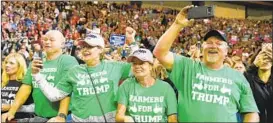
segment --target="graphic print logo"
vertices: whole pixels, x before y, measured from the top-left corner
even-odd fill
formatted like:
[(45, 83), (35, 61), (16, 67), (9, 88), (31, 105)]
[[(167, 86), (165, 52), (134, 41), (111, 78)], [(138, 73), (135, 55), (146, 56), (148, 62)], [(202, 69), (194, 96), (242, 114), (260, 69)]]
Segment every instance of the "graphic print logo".
[(230, 95), (231, 95), (231, 89), (225, 87), (225, 85), (223, 85), (223, 86), (220, 90), (220, 92), (224, 94), (227, 93)]
[(16, 95), (11, 92), (10, 93), (8, 97), (11, 98), (11, 97), (15, 98)]
[(156, 103), (154, 110), (153, 108), (153, 112), (157, 114), (158, 113), (163, 113), (163, 108), (158, 106)]
[(133, 106), (129, 106), (129, 111), (136, 112), (137, 112), (137, 108), (135, 102)]
[(48, 78), (47, 79), (48, 81), (53, 80), (54, 82), (55, 78), (55, 77), (50, 75), (46, 77)]
[(194, 83), (193, 85), (193, 89), (197, 88), (198, 90), (202, 90), (203, 88), (203, 81), (199, 82), (201, 83)]

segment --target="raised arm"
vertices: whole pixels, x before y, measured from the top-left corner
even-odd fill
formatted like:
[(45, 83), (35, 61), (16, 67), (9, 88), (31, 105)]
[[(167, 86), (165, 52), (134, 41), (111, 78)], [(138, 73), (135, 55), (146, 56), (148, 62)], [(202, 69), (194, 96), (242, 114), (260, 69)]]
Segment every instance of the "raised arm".
[(175, 21), (170, 27), (160, 38), (154, 49), (153, 53), (160, 63), (169, 70), (171, 70), (174, 62), (174, 58), (173, 53), (170, 52), (170, 49), (174, 41), (177, 37), (179, 33), (183, 28), (192, 24), (193, 24), (193, 20), (190, 20), (190, 22), (187, 18), (188, 9), (192, 8), (194, 6), (187, 6), (183, 8), (176, 17), (176, 19)]

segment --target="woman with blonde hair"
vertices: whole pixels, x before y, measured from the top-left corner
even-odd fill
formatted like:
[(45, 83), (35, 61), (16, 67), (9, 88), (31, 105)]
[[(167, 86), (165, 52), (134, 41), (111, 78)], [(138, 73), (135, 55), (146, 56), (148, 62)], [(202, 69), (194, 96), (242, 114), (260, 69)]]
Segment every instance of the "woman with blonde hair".
[(119, 88), (117, 98), (118, 104), (116, 118), (116, 122), (177, 122), (177, 118), (176, 114), (177, 112), (177, 102), (174, 91), (170, 85), (165, 82), (161, 80), (157, 79), (156, 71), (154, 67), (154, 62), (152, 53), (146, 49), (140, 48), (132, 53), (128, 58), (128, 62), (132, 63), (131, 67), (134, 77), (126, 79)]
[[(2, 88), (1, 96), (2, 104), (1, 108), (1, 112), (3, 113), (7, 112), (10, 108), (15, 98), (15, 96), (19, 89), (22, 84), (21, 81), (22, 81), (25, 74), (26, 74), (27, 68), (26, 62), (24, 58), (21, 54), (17, 53), (10, 53), (5, 59), (3, 63), (2, 69), (3, 73), (2, 72), (1, 90)], [(34, 112), (34, 107), (32, 98), (28, 98), (28, 99), (26, 102), (16, 114), (15, 117), (15, 119), (27, 118), (32, 117), (32, 112)]]

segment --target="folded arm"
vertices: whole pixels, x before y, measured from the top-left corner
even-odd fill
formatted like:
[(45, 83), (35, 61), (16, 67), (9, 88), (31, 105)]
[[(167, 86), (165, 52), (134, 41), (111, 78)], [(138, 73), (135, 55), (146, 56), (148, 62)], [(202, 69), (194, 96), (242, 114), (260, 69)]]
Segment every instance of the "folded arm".
[(39, 87), (44, 94), (49, 100), (53, 102), (61, 100), (70, 94), (65, 92), (61, 90), (60, 90), (52, 85), (48, 82), (47, 81), (39, 72), (38, 74), (36, 74), (32, 75), (34, 79), (39, 86)]

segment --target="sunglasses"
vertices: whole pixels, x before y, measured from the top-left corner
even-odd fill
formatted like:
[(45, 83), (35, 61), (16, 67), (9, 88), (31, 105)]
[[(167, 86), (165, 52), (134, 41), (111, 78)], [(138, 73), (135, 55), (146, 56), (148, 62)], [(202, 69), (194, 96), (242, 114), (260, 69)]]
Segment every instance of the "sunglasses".
[(85, 45), (81, 46), (80, 45), (80, 49), (92, 49), (96, 47), (99, 47), (97, 46)]

